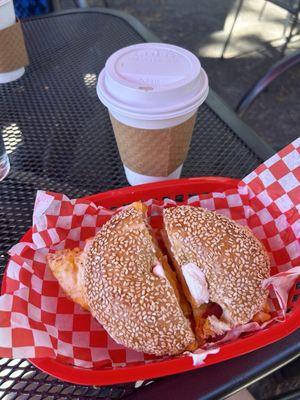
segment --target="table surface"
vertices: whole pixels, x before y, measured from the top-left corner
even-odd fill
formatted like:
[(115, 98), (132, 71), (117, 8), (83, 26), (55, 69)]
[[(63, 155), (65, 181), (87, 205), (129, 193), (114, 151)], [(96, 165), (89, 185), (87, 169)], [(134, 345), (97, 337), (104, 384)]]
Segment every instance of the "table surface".
[[(23, 26), (25, 38), (31, 62), (24, 76), (18, 81), (0, 86), (0, 126), (12, 166), (10, 174), (0, 185), (0, 279), (7, 260), (7, 250), (18, 241), (31, 224), (32, 211), (36, 190), (41, 189), (63, 192), (73, 198), (127, 185), (107, 112), (98, 100), (95, 89), (98, 74), (110, 54), (122, 47), (132, 44), (155, 39), (137, 20), (109, 10), (89, 9), (54, 14), (25, 21)], [(198, 382), (190, 398), (213, 398), (217, 390), (220, 396), (246, 384), (270, 370), (273, 365), (278, 366), (299, 354), (299, 337), (297, 333), (284, 340), (289, 344), (289, 351), (280, 343), (265, 348), (266, 362), (262, 364), (257, 352), (229, 361), (231, 367), (223, 374), (215, 375), (215, 371), (222, 370), (222, 364), (179, 376), (166, 378), (137, 391), (132, 383), (116, 387), (96, 388), (72, 385), (53, 378), (37, 370), (25, 360), (0, 360), (0, 398), (42, 399), (81, 399), (93, 397), (119, 397), (129, 393), (147, 391), (149, 398), (173, 382)], [(212, 91), (206, 102), (199, 111), (190, 151), (183, 170), (183, 176), (218, 175), (242, 178), (273, 153), (272, 149), (259, 139)], [(213, 376), (213, 384), (206, 385)]]

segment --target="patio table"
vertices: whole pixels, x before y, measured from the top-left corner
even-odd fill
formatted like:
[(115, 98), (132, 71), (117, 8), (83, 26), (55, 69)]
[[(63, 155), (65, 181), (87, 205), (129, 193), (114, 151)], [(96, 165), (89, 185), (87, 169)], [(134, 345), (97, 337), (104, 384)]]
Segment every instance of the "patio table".
[[(7, 178), (0, 183), (0, 281), (7, 261), (7, 250), (17, 242), (30, 226), (36, 190), (41, 189), (62, 192), (71, 197), (78, 197), (127, 185), (107, 112), (98, 99), (95, 88), (98, 74), (108, 57), (119, 48), (140, 42), (159, 41), (134, 18), (113, 10), (92, 8), (51, 14), (24, 21), (23, 28), (31, 64), (20, 80), (0, 86), (0, 127), (12, 165), (11, 171)], [(209, 399), (216, 395), (223, 396), (249, 383), (294, 358), (300, 353), (300, 336), (297, 332), (282, 341), (259, 351), (224, 363), (177, 376), (161, 379), (144, 388), (136, 389), (142, 382), (108, 387), (88, 387), (70, 384), (58, 380), (38, 370), (25, 360), (0, 359), (0, 399), (64, 399), (117, 398), (129, 395), (153, 398), (167, 386), (184, 390), (192, 398)], [(217, 175), (242, 178), (275, 152), (265, 143), (227, 107), (214, 92), (210, 91), (209, 97), (198, 113), (192, 144), (183, 172), (183, 176)], [(176, 399), (175, 393), (169, 398)]]

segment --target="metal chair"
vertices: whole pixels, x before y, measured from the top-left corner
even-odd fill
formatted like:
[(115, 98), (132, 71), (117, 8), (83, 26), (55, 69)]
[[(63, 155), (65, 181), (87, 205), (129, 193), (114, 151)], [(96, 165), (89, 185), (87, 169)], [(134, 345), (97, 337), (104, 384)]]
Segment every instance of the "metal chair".
[[(297, 50), (292, 54), (283, 58), (273, 65), (245, 94), (240, 101), (235, 111), (236, 111), (238, 115), (242, 116), (260, 93), (278, 77), (283, 73), (300, 62), (300, 50)], [(293, 33), (299, 21), (300, 5), (300, 0), (267, 0), (260, 11), (259, 18), (260, 19), (264, 13), (267, 1), (273, 3), (289, 12), (290, 18), (290, 27), (288, 35), (285, 35), (286, 39), (281, 51), (282, 56), (283, 55), (293, 35)], [(238, 5), (233, 24), (224, 45), (221, 58), (223, 59), (226, 50), (230, 42), (230, 41), (234, 27), (243, 4), (243, 0), (240, 0)], [(284, 32), (286, 34), (286, 26)]]
[[(91, 6), (90, 2), (87, 0), (73, 0), (76, 6), (76, 7), (81, 8), (85, 8)], [(102, 6), (104, 7), (108, 7), (108, 5), (107, 0), (102, 0)]]
[(283, 58), (272, 66), (263, 77), (259, 79), (243, 97), (240, 101), (238, 105), (235, 110), (239, 116), (242, 116), (248, 108), (253, 102), (259, 94), (279, 76), (286, 71), (300, 62), (300, 50), (297, 50), (292, 54)]
[[(289, 18), (287, 22), (289, 22), (285, 25), (284, 34), (286, 39), (281, 51), (282, 55), (284, 55), (286, 49), (293, 35), (294, 30), (299, 22), (300, 2), (299, 0), (266, 0), (263, 8), (261, 13), (261, 17), (268, 1), (286, 10), (289, 14)], [(286, 36), (287, 25), (290, 24), (289, 32)]]
[[(293, 35), (294, 30), (297, 25), (299, 21), (300, 4), (300, 0), (265, 0), (265, 1), (261, 10), (258, 18), (261, 19), (265, 10), (266, 6), (268, 2), (272, 3), (287, 11), (289, 13), (289, 17), (287, 21), (290, 25), (289, 33), (286, 36), (287, 24), (285, 24), (284, 34), (286, 39), (281, 51), (283, 56), (287, 47), (287, 46), (291, 39)], [(239, 0), (235, 15), (234, 20), (229, 33), (224, 44), (221, 56), (221, 59), (223, 59), (228, 46), (229, 46), (233, 31), (236, 23), (244, 2), (244, 0)]]

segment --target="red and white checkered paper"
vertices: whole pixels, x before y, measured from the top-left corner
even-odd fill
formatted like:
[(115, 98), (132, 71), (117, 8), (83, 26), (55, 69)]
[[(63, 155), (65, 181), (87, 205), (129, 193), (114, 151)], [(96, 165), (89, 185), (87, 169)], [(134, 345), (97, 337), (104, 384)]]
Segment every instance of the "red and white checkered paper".
[[(69, 200), (65, 195), (38, 191), (33, 216), (33, 243), (19, 243), (10, 250), (10, 258), (4, 280), (4, 293), (0, 298), (0, 356), (10, 358), (54, 357), (65, 362), (84, 367), (109, 367), (124, 366), (135, 363), (151, 362), (159, 358), (129, 350), (114, 342), (98, 322), (86, 311), (66, 297), (45, 263), (47, 252), (64, 248), (83, 247), (86, 239), (95, 235), (100, 228), (114, 213), (85, 200)], [(300, 249), (299, 245), (300, 231), (299, 212), (300, 190), (300, 138), (261, 165), (240, 182), (237, 189), (229, 190), (223, 193), (215, 193), (194, 196), (187, 201), (188, 204), (205, 207), (223, 214), (250, 228), (263, 243), (270, 254), (272, 275), (281, 273), (277, 280), (282, 282), (277, 288), (283, 297), (278, 303), (275, 290), (271, 290), (269, 303), (274, 316), (278, 319), (284, 316), (288, 291), (300, 274)], [(161, 226), (162, 208), (177, 204), (172, 200), (157, 201), (148, 200), (149, 214), (152, 226), (156, 229)], [(272, 282), (276, 288), (276, 278)]]

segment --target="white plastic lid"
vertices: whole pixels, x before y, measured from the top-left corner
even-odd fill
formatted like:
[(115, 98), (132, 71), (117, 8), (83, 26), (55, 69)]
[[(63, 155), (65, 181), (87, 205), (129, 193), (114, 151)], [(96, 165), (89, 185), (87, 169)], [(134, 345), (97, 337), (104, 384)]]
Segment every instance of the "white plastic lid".
[(208, 93), (208, 78), (197, 57), (187, 50), (170, 44), (154, 43), (143, 43), (124, 48), (116, 52), (108, 59), (104, 68), (100, 73), (97, 86), (97, 91), (100, 101), (113, 113), (120, 113), (132, 118), (151, 120), (155, 120), (180, 116), (195, 110), (205, 101)]

